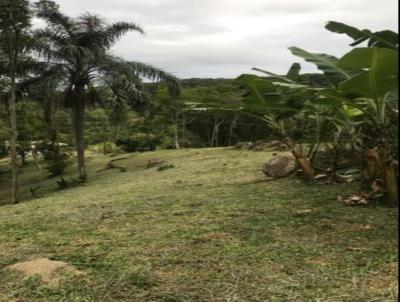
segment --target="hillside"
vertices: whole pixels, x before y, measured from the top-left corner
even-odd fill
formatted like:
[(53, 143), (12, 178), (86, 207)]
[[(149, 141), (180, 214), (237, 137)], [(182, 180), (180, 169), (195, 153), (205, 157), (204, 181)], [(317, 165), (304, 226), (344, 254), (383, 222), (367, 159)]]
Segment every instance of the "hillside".
[[(172, 150), (117, 155), (126, 158), (115, 163), (128, 169), (125, 173), (116, 169), (100, 171), (112, 157), (92, 154), (88, 157), (89, 182), (84, 186), (57, 191), (56, 179), (45, 179), (29, 165), (23, 172), (21, 183), (24, 198), (29, 199), (17, 205), (0, 206), (0, 301), (397, 301), (397, 210), (380, 206), (346, 207), (336, 202), (336, 194), (354, 191), (352, 185), (325, 185), (303, 182), (294, 178), (266, 182), (259, 168), (273, 154), (262, 152), (242, 151), (226, 148)], [(21, 281), (20, 276), (11, 273), (4, 268), (17, 262), (41, 257), (65, 261), (86, 274), (82, 278), (67, 273), (57, 287), (42, 285), (36, 277)], [(167, 169), (145, 168), (149, 159), (161, 159), (174, 166)], [(3, 180), (0, 184), (0, 199), (7, 197), (8, 183)], [(30, 198), (28, 185), (41, 186), (37, 191), (38, 198)], [(67, 173), (76, 173), (72, 166)]]

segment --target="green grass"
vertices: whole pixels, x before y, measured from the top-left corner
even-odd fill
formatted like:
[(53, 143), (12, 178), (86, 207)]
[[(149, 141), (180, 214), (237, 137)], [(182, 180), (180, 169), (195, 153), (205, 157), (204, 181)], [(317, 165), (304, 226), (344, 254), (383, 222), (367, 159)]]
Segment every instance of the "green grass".
[[(21, 301), (287, 301), (397, 301), (397, 210), (383, 206), (346, 207), (336, 202), (336, 195), (354, 191), (353, 185), (325, 185), (303, 182), (294, 178), (266, 182), (259, 167), (270, 157), (271, 153), (243, 151), (221, 148), (162, 151), (124, 155), (130, 157), (116, 163), (127, 167), (126, 173), (115, 170), (98, 172), (111, 157), (91, 154), (88, 161), (90, 179), (87, 185), (56, 192), (56, 179), (48, 179), (28, 165), (22, 176), (22, 191), (26, 202), (0, 207), (0, 301), (8, 301), (12, 297)], [(25, 281), (3, 269), (9, 264), (38, 257), (47, 257), (67, 262), (88, 273), (84, 278), (66, 276), (60, 287), (52, 288), (41, 285), (35, 277)], [(173, 167), (160, 171), (156, 168), (144, 169), (147, 161), (156, 158), (167, 160)], [(30, 200), (28, 185), (34, 183), (44, 185), (37, 191), (44, 196)], [(0, 199), (7, 197), (7, 182), (0, 184)]]

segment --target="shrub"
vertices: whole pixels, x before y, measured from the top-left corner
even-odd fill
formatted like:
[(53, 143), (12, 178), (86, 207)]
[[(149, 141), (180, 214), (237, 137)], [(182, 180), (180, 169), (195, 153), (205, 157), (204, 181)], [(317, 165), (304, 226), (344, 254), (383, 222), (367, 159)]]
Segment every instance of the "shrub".
[(5, 167), (0, 166), (0, 181), (4, 181), (8, 179), (9, 179), (11, 172), (10, 170)]
[(116, 143), (120, 147), (127, 152), (135, 152), (140, 151), (138, 152), (149, 151), (154, 151), (159, 144), (160, 144), (160, 140), (156, 136), (152, 134), (142, 133), (136, 133), (129, 136), (119, 138)]
[(95, 153), (100, 154), (114, 154), (121, 153), (122, 151), (120, 147), (118, 147), (115, 143), (111, 142), (103, 142), (105, 143), (100, 143), (93, 145), (92, 145), (87, 149)]
[(50, 176), (53, 177), (57, 176), (62, 175), (67, 167), (70, 156), (69, 152), (71, 148), (64, 144), (59, 144), (59, 154), (55, 154), (52, 144), (42, 141), (44, 142), (37, 143), (36, 147), (39, 152), (43, 155), (43, 158), (46, 164), (45, 169), (50, 172)]
[(77, 186), (82, 183), (82, 181), (75, 178), (67, 179), (66, 179), (63, 177), (61, 177), (60, 180), (57, 181), (58, 190), (62, 190)]
[(163, 171), (169, 169), (176, 167), (175, 166), (171, 164), (166, 164), (164, 165), (160, 165), (157, 169), (157, 171)]
[(172, 137), (168, 136), (163, 136), (160, 141), (160, 147), (163, 149), (173, 149), (175, 148), (174, 139)]
[(68, 157), (69, 156), (64, 153), (63, 154), (48, 160), (45, 169), (50, 172), (51, 177), (53, 177), (58, 176), (63, 174), (68, 165)]
[(0, 158), (4, 157), (8, 155), (8, 152), (7, 147), (5, 143), (0, 143)]

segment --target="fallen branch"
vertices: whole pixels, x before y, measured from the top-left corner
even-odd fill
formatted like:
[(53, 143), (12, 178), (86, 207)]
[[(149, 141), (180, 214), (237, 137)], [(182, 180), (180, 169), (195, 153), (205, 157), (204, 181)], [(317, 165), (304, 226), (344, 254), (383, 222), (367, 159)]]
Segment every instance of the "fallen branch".
[(110, 160), (109, 162), (114, 162), (126, 159), (128, 159), (128, 157), (121, 157), (123, 158), (118, 158)]
[(126, 167), (119, 166), (115, 164), (111, 161), (110, 161), (106, 164), (105, 168), (97, 170), (96, 172), (100, 172), (112, 169), (118, 169), (122, 172), (126, 172), (127, 171)]

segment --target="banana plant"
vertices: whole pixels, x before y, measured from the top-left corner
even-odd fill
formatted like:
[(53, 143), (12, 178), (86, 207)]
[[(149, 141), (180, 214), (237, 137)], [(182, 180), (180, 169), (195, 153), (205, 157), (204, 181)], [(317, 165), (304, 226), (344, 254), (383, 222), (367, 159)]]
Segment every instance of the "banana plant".
[[(318, 87), (310, 87), (310, 79), (300, 76), (300, 71), (301, 67), (299, 63), (293, 63), (286, 75), (279, 75), (269, 71), (258, 68), (253, 68), (253, 70), (267, 75), (269, 77), (260, 77), (255, 75), (245, 74), (237, 78), (236, 82), (245, 93), (244, 93), (240, 103), (234, 102), (226, 104), (217, 103), (211, 104), (205, 108), (204, 104), (190, 104), (191, 109), (200, 110), (211, 110), (236, 111), (260, 120), (265, 123), (277, 134), (290, 150), (304, 174), (310, 178), (314, 177), (316, 173), (311, 161), (318, 150), (320, 144), (333, 134), (335, 127), (331, 118), (339, 106), (327, 106), (325, 101), (318, 103), (316, 92), (326, 87), (328, 82), (323, 75), (318, 77), (318, 82), (324, 83)], [(315, 138), (311, 143), (308, 155), (303, 148), (304, 145), (294, 139), (288, 131), (288, 123), (296, 119), (307, 120), (312, 120), (314, 124), (313, 129), (315, 133)]]
[[(351, 74), (355, 71), (351, 69), (342, 69), (339, 74), (335, 74), (335, 70), (339, 70), (335, 65), (338, 60), (335, 57), (324, 54), (312, 54), (298, 48), (290, 48), (293, 50), (313, 61), (321, 65), (321, 69), (326, 72), (325, 76), (321, 75), (316, 79), (312, 80), (308, 79), (304, 80), (305, 76), (299, 77), (300, 67), (298, 63), (293, 64), (286, 76), (279, 76), (271, 72), (256, 68), (252, 69), (264, 73), (270, 76), (270, 82), (275, 86), (288, 88), (285, 90), (279, 90), (275, 87), (274, 94), (259, 93), (264, 87), (257, 88), (253, 86), (254, 96), (268, 98), (263, 102), (271, 109), (262, 117), (267, 121), (271, 128), (275, 130), (286, 143), (296, 158), (300, 158), (299, 164), (303, 171), (311, 171), (310, 166), (314, 171), (314, 159), (322, 144), (337, 155), (333, 160), (329, 168), (332, 173), (335, 173), (339, 155), (337, 146), (332, 142), (337, 141), (337, 138), (352, 136), (352, 150), (358, 150), (359, 140), (354, 129), (354, 125), (359, 122), (351, 120), (350, 117), (355, 117), (361, 114), (359, 110), (335, 100), (322, 98), (319, 93), (328, 89), (333, 89), (328, 87), (335, 87), (342, 79), (351, 78), (346, 74)], [(308, 141), (310, 147), (307, 155), (303, 155), (301, 148), (301, 144), (297, 144), (293, 141), (285, 130), (285, 119), (281, 119), (279, 124), (273, 119), (277, 116), (291, 117), (287, 114), (297, 115), (311, 122), (314, 139)], [(272, 104), (273, 100), (272, 95), (281, 97), (285, 104), (291, 106), (291, 110), (283, 114), (279, 114), (277, 110), (288, 110), (288, 108), (277, 108), (277, 106)], [(297, 106), (293, 106), (293, 101), (296, 100)], [(298, 111), (293, 113), (293, 107)], [(314, 174), (308, 173), (309, 177)], [(293, 74), (294, 69), (297, 73)]]
[(270, 72), (256, 68), (254, 70), (265, 73), (271, 76), (270, 78), (264, 78), (251, 75), (242, 75), (237, 80), (247, 92), (244, 96), (241, 111), (258, 119), (266, 123), (282, 140), (290, 150), (299, 166), (306, 176), (311, 178), (315, 176), (315, 170), (308, 159), (304, 154), (301, 144), (298, 143), (288, 134), (286, 124), (289, 119), (294, 117), (304, 111), (306, 101), (310, 93), (305, 87), (293, 80), (298, 77), (300, 69), (300, 65), (296, 63), (292, 65), (286, 76), (279, 76)]
[(295, 141), (290, 135), (287, 130), (287, 123), (291, 120), (298, 118), (301, 115), (307, 114), (308, 99), (314, 95), (307, 85), (302, 84), (298, 80), (301, 67), (299, 63), (294, 63), (289, 70), (286, 75), (280, 75), (258, 68), (252, 69), (265, 74), (269, 77), (260, 77), (255, 75), (247, 74), (242, 75), (236, 79), (236, 83), (244, 92), (240, 103), (232, 102), (228, 104), (214, 104), (204, 109), (204, 105), (200, 108), (195, 104), (191, 104), (191, 109), (196, 108), (196, 110), (227, 110), (236, 111), (240, 113), (260, 120), (268, 125), (282, 140), (287, 146), (295, 158), (299, 166), (307, 177), (311, 178), (315, 176), (315, 170), (306, 156), (301, 144)]
[(290, 48), (293, 54), (302, 57), (307, 61), (313, 63), (331, 79), (332, 87), (318, 91), (321, 101), (330, 104), (340, 104), (357, 112), (358, 118), (361, 114), (364, 119), (364, 128), (366, 124), (370, 132), (374, 132), (376, 136), (375, 146), (378, 156), (378, 164), (389, 199), (393, 204), (398, 202), (397, 176), (394, 163), (393, 152), (390, 147), (389, 131), (390, 125), (390, 116), (397, 115), (398, 89), (398, 34), (388, 30), (373, 32), (366, 30), (360, 30), (356, 28), (342, 23), (330, 21), (326, 26), (329, 31), (345, 34), (354, 40), (351, 46), (357, 46), (366, 41), (368, 47), (358, 47), (345, 54), (342, 58), (338, 59), (334, 57), (322, 54), (309, 53), (298, 48)]
[(384, 30), (375, 32), (371, 32), (369, 29), (365, 29), (361, 30), (349, 25), (342, 23), (334, 21), (328, 21), (325, 27), (329, 31), (333, 32), (346, 35), (353, 39), (353, 41), (349, 46), (356, 46), (366, 41), (368, 47), (379, 47), (392, 49), (397, 50), (398, 48), (398, 34), (390, 30)]
[(398, 193), (396, 172), (393, 153), (390, 147), (389, 136), (389, 130), (390, 124), (389, 119), (390, 111), (397, 110), (398, 94), (397, 76), (398, 54), (396, 50), (385, 48), (374, 47), (370, 48), (359, 48), (353, 50), (341, 58), (337, 66), (344, 66), (357, 67), (364, 70), (358, 75), (339, 84), (339, 88), (341, 93), (357, 105), (365, 113), (369, 123), (377, 135), (376, 143), (376, 147), (379, 158), (379, 164), (384, 182), (385, 188), (392, 203), (398, 202)]

